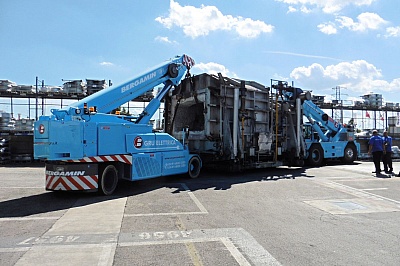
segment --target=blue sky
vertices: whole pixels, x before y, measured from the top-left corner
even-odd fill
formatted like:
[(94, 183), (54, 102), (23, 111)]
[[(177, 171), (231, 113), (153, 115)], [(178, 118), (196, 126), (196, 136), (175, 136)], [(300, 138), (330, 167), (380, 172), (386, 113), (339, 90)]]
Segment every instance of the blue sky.
[(193, 74), (207, 72), (212, 73), (221, 72), (225, 75), (259, 82), (269, 86), (271, 78), (294, 81), (295, 85), (318, 95), (325, 95), (329, 98), (335, 93), (332, 87), (341, 86), (343, 99), (361, 100), (359, 96), (372, 92), (382, 94), (386, 102), (400, 102), (400, 74), (399, 70), (400, 18), (395, 0), (241, 0), (229, 1), (153, 0), (149, 1), (123, 0), (20, 0), (4, 1), (0, 3), (0, 79), (8, 79), (20, 84), (34, 84), (36, 75), (50, 85), (62, 85), (62, 79), (110, 79), (116, 84), (123, 82), (170, 58), (184, 53), (193, 57), (196, 62)]

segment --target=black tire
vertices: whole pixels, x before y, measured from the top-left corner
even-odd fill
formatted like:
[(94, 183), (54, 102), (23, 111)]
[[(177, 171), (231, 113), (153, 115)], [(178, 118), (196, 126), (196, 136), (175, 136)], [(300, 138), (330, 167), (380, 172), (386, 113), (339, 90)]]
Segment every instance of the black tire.
[(317, 144), (312, 144), (308, 152), (307, 164), (311, 166), (321, 166), (323, 162), (324, 158), (324, 155), (323, 150), (321, 146)]
[(350, 164), (354, 162), (356, 160), (357, 156), (357, 152), (356, 148), (353, 143), (348, 143), (346, 147), (345, 148), (344, 153), (344, 157), (341, 158), (341, 161), (346, 164)]
[(102, 173), (100, 178), (98, 182), (99, 188), (99, 192), (104, 195), (112, 195), (116, 188), (118, 183), (118, 173), (116, 168), (112, 165), (108, 165), (104, 170)]
[(200, 157), (194, 156), (189, 160), (188, 167), (188, 174), (190, 178), (197, 178), (200, 174), (201, 166), (201, 162), (199, 158)]

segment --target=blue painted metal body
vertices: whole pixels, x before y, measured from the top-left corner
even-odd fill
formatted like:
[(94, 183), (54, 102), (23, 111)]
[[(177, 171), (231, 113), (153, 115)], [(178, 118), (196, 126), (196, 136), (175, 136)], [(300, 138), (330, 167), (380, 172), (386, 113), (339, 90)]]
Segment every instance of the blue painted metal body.
[[(302, 103), (301, 107), (303, 115), (307, 117), (309, 123), (303, 125), (304, 133), (304, 138), (306, 145), (306, 154), (305, 158), (309, 157), (312, 152), (310, 149), (313, 144), (317, 144), (322, 148), (323, 156), (322, 158), (330, 159), (343, 158), (345, 155), (345, 149), (349, 143), (354, 144), (357, 154), (360, 154), (360, 144), (356, 142), (353, 128), (348, 128), (333, 119), (329, 116), (321, 109), (311, 101), (311, 94), (308, 92), (304, 92), (302, 89), (288, 86), (286, 82), (280, 82), (276, 87), (281, 95), (288, 101), (298, 98), (300, 98)], [(318, 134), (315, 136), (314, 131)]]
[[(195, 63), (190, 57), (183, 55), (166, 62), (139, 76), (118, 86), (105, 89), (93, 94), (62, 109), (54, 109), (51, 116), (41, 116), (34, 126), (34, 158), (53, 162), (77, 160), (88, 157), (101, 156), (124, 155), (132, 156), (132, 163), (130, 179), (135, 180), (167, 175), (179, 174), (188, 172), (188, 162), (195, 155), (189, 154), (188, 149), (172, 136), (164, 133), (154, 133), (152, 126), (147, 123), (160, 106), (161, 99), (173, 86), (178, 84), (186, 72)], [(112, 110), (152, 89), (159, 84), (164, 84), (164, 88), (160, 92), (148, 105), (139, 117), (130, 117), (108, 114)], [(89, 111), (89, 107), (96, 107), (97, 112)]]
[(305, 100), (302, 105), (303, 109), (303, 114), (307, 117), (310, 122), (308, 125), (318, 134), (318, 138), (310, 131), (308, 135), (305, 139), (307, 149), (308, 151), (313, 143), (320, 143), (324, 153), (324, 158), (331, 159), (340, 158), (344, 157), (345, 149), (349, 143), (354, 143), (357, 150), (357, 154), (360, 154), (360, 144), (355, 139), (354, 131), (346, 127), (329, 116), (310, 100)]

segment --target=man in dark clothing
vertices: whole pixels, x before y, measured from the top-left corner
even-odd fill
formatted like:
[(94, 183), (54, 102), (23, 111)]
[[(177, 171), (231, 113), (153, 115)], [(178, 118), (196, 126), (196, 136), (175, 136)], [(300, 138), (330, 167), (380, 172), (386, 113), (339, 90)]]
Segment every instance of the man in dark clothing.
[(383, 136), (384, 146), (385, 152), (382, 159), (384, 167), (384, 171), (389, 173), (393, 172), (392, 161), (392, 138), (389, 136), (387, 131), (384, 131)]
[(381, 159), (384, 152), (384, 145), (383, 140), (378, 134), (377, 130), (373, 130), (373, 136), (370, 138), (369, 143), (369, 149), (368, 154), (372, 154), (373, 160), (375, 167), (375, 171), (372, 173), (380, 174), (381, 171), (380, 164)]

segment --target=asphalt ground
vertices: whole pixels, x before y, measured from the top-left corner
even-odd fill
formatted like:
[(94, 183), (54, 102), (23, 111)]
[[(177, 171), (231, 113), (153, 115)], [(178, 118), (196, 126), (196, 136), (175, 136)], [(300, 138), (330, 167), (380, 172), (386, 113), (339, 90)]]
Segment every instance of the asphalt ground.
[[(205, 172), (197, 179), (188, 179), (182, 176), (165, 177), (135, 182), (120, 182), (114, 196), (100, 196), (90, 193), (57, 193), (44, 191), (44, 167), (37, 166), (0, 167), (0, 265), (263, 265), (400, 265), (400, 177), (390, 174), (374, 175), (372, 162), (357, 162), (351, 165), (332, 164), (317, 168), (290, 168), (262, 169), (237, 173), (211, 171)], [(394, 171), (400, 171), (400, 162), (394, 162)]]

